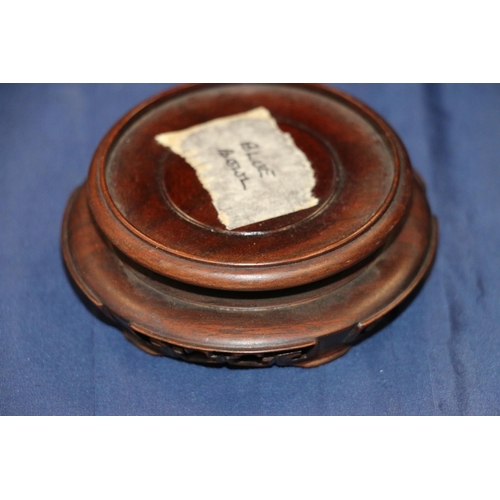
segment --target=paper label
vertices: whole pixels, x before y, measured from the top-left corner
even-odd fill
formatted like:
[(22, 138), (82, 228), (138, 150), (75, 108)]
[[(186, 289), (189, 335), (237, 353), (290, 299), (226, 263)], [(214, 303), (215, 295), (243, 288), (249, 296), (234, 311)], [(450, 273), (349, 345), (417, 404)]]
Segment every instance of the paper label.
[(311, 194), (316, 182), (314, 172), (306, 156), (295, 144), (292, 137), (279, 129), (277, 123), (266, 108), (260, 107), (247, 112), (210, 121), (184, 130), (156, 135), (156, 141), (182, 157), (194, 168), (201, 183), (211, 196), (221, 222), (230, 230), (312, 207), (318, 204), (318, 199)]

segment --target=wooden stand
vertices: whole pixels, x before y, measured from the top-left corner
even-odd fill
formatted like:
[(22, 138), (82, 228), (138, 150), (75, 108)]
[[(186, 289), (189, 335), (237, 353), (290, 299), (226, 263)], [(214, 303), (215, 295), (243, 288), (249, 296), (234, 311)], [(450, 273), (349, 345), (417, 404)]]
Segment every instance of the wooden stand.
[[(86, 184), (72, 195), (63, 220), (62, 250), (69, 273), (88, 298), (124, 329), (126, 337), (147, 352), (202, 363), (248, 366), (291, 365), (312, 367), (344, 355), (361, 332), (391, 311), (419, 284), (432, 264), (437, 242), (437, 225), (429, 210), (422, 182), (416, 177), (402, 143), (386, 122), (369, 108), (345, 94), (318, 85), (213, 85), (181, 86), (143, 103), (120, 120), (103, 139), (93, 159)], [(154, 136), (260, 107), (264, 105), (310, 160), (316, 176), (315, 196), (320, 200), (318, 206), (230, 231), (220, 223), (210, 198), (191, 167), (180, 157), (155, 142)]]

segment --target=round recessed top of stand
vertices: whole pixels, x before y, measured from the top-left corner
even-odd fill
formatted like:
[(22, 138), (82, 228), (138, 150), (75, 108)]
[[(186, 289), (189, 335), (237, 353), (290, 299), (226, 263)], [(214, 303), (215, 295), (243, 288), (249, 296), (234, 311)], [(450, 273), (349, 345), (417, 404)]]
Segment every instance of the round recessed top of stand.
[[(380, 248), (397, 228), (409, 206), (412, 188), (410, 165), (404, 148), (395, 133), (379, 116), (353, 98), (328, 88), (314, 85), (269, 85), (265, 84), (215, 85), (185, 86), (163, 93), (134, 109), (115, 125), (102, 141), (93, 160), (88, 180), (89, 206), (100, 230), (124, 254), (147, 269), (164, 276), (203, 287), (233, 290), (268, 290), (288, 288), (315, 281), (345, 270)], [(282, 131), (289, 133), (311, 164), (316, 179), (313, 194), (318, 200), (317, 206), (228, 231), (219, 219), (211, 198), (199, 180), (194, 169), (180, 156), (154, 140), (158, 134), (181, 130), (216, 119), (249, 111), (259, 107), (267, 108)]]

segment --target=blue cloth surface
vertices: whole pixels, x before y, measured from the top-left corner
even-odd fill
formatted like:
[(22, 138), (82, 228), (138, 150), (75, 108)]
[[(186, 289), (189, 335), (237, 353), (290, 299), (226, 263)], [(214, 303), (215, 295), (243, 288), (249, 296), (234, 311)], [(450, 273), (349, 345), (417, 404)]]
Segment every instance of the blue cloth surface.
[(440, 223), (440, 242), (435, 266), (419, 294), (393, 322), (349, 351), (343, 358), (314, 369), (285, 368), (245, 369), (211, 368), (145, 354), (127, 341), (119, 330), (97, 319), (78, 298), (65, 273), (59, 246), (61, 218), (71, 191), (84, 181), (95, 148), (108, 128), (132, 106), (169, 86), (155, 85), (2, 85), (0, 93), (0, 414), (5, 415), (469, 415), (500, 414), (500, 85), (336, 85), (368, 104), (388, 120), (405, 142), (414, 166), (427, 183), (429, 202)]

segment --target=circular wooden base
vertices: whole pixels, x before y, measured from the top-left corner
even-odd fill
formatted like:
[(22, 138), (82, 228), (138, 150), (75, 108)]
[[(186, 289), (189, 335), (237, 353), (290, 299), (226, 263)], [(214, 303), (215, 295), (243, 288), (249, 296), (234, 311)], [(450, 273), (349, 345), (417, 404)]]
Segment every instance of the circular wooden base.
[(374, 324), (401, 303), (422, 280), (432, 264), (437, 242), (437, 224), (429, 209), (422, 184), (413, 180), (412, 200), (406, 216), (386, 243), (355, 266), (322, 280), (288, 289), (265, 291), (236, 291), (209, 289), (188, 284), (159, 275), (132, 261), (107, 240), (97, 227), (89, 209), (86, 185), (77, 190), (68, 204), (63, 222), (62, 241), (63, 256), (70, 274), (89, 299), (107, 315), (121, 325), (127, 338), (143, 350), (152, 354), (165, 355), (199, 363), (260, 367), (274, 365), (317, 366), (343, 355), (366, 328)]

